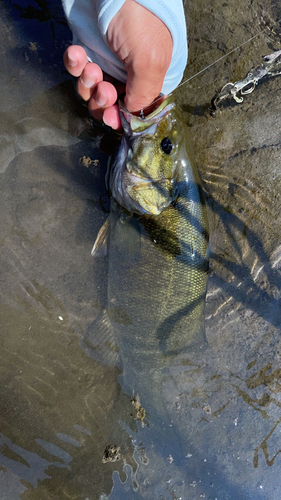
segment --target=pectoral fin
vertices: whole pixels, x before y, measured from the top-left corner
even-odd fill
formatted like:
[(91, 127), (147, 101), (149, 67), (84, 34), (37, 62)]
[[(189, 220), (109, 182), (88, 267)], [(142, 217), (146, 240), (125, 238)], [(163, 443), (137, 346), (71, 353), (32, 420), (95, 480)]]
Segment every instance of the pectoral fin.
[(108, 245), (110, 230), (110, 223), (109, 218), (108, 218), (101, 228), (98, 234), (92, 250), (90, 254), (94, 257), (103, 257), (107, 256), (108, 252)]
[(122, 256), (122, 262), (125, 258), (127, 264), (137, 264), (141, 257), (141, 237), (140, 226), (137, 218), (132, 215), (123, 214), (118, 217), (117, 221), (111, 234), (111, 241), (112, 247), (116, 253)]

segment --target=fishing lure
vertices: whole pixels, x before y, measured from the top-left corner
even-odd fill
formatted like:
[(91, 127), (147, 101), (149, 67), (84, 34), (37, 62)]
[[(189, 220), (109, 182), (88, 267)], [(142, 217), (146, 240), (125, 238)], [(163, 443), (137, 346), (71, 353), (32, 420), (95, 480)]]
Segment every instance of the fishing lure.
[(239, 103), (243, 102), (243, 95), (249, 94), (253, 92), (258, 82), (266, 77), (276, 76), (281, 74), (281, 50), (274, 52), (262, 58), (266, 62), (261, 66), (248, 72), (245, 78), (234, 83), (229, 82), (220, 89), (213, 98), (211, 102), (211, 106), (209, 109), (211, 115), (214, 115), (218, 105), (221, 101), (229, 97), (233, 97), (236, 102)]

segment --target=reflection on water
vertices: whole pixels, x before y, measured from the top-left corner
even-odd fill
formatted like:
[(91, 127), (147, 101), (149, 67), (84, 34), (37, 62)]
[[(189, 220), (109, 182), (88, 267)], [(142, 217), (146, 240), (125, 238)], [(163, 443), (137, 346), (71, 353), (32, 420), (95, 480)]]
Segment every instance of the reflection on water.
[[(280, 424), (281, 347), (280, 343), (281, 233), (280, 204), (280, 77), (262, 84), (239, 105), (221, 105), (215, 119), (207, 115), (207, 106), (216, 90), (229, 81), (239, 80), (267, 54), (281, 48), (279, 23), (177, 91), (177, 99), (185, 111), (208, 203), (211, 240), (211, 268), (206, 304), (207, 349), (189, 351), (162, 369), (160, 391), (153, 402), (145, 399), (152, 385), (145, 373), (140, 373), (144, 394), (125, 393), (123, 383), (125, 366), (120, 363), (119, 350), (107, 312), (108, 263), (106, 258), (94, 260), (90, 255), (94, 239), (109, 213), (109, 202), (104, 181), (107, 156), (99, 150), (102, 128), (91, 128), (86, 109), (76, 98), (60, 62), (69, 34), (55, 2), (39, 2), (7, 4), (1, 13), (1, 42), (5, 50), (1, 80), (0, 164), (1, 172), (0, 262), (1, 268), (0, 308), (1, 312), (0, 363), (0, 497), (6, 500), (121, 499), (255, 499), (279, 500), (281, 455)], [(235, 2), (186, 2), (190, 45), (190, 60), (186, 73), (190, 76), (280, 17), (280, 7), (274, 2), (241, 2), (239, 11)], [(125, 329), (131, 322), (111, 305)]]

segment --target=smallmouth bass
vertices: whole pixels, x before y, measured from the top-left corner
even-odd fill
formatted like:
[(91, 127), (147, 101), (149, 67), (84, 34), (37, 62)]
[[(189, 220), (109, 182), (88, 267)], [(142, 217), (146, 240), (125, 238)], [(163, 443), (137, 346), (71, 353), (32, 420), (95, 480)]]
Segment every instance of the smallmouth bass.
[(163, 355), (176, 353), (199, 341), (204, 341), (204, 303), (207, 281), (208, 257), (208, 227), (206, 209), (198, 172), (195, 166), (189, 159), (190, 146), (188, 136), (188, 129), (181, 112), (172, 99), (168, 96), (159, 107), (144, 119), (130, 114), (120, 101), (119, 106), (124, 132), (121, 142), (111, 161), (108, 174), (108, 184), (113, 199), (110, 218), (100, 232), (92, 251), (93, 256), (100, 256), (101, 250), (109, 241), (109, 316), (117, 323), (129, 318), (134, 345), (144, 346), (144, 353), (149, 346)]
[[(204, 307), (208, 270), (208, 229), (206, 209), (198, 172), (195, 166), (190, 160), (190, 147), (188, 137), (188, 129), (180, 110), (171, 98), (166, 98), (158, 108), (144, 119), (138, 118), (127, 111), (123, 104), (119, 104), (124, 133), (120, 144), (112, 158), (108, 173), (108, 183), (112, 198), (110, 216), (100, 231), (92, 251), (93, 256), (98, 257), (108, 253), (108, 304), (100, 329), (96, 325), (96, 352), (100, 361), (118, 365), (122, 370), (120, 381), (124, 392), (128, 393), (144, 412), (138, 428), (138, 441), (142, 441), (148, 460), (149, 468), (143, 464), (138, 467), (138, 480), (144, 485), (148, 473), (150, 479), (146, 490), (143, 485), (141, 498), (164, 498), (171, 491), (185, 499), (180, 492), (185, 489), (186, 473), (186, 438), (177, 425), (171, 427), (171, 422), (176, 422), (176, 414), (168, 410), (175, 395), (170, 393), (166, 383), (172, 378), (175, 382), (175, 376), (191, 349), (197, 354), (197, 350), (206, 345), (204, 326)], [(122, 431), (115, 428), (111, 439), (122, 448)], [(168, 456), (172, 456), (175, 462), (165, 471)], [(124, 409), (124, 415), (130, 416), (132, 409)], [(131, 416), (131, 430), (135, 425), (134, 416)], [(149, 434), (144, 430), (149, 424)]]

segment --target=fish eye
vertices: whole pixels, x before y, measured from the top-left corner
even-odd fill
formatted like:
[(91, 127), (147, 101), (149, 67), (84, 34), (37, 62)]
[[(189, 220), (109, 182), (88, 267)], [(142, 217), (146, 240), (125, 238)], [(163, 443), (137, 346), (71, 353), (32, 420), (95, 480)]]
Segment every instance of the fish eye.
[(168, 155), (172, 152), (173, 146), (172, 142), (171, 141), (168, 137), (165, 137), (161, 142), (161, 144), (160, 145), (163, 152)]

